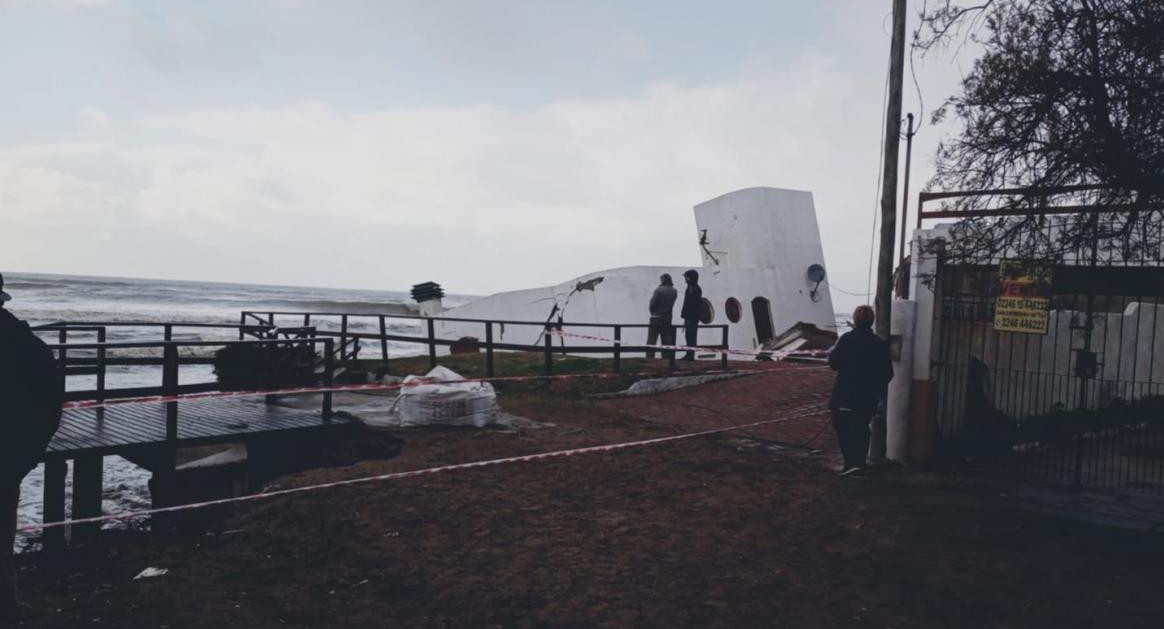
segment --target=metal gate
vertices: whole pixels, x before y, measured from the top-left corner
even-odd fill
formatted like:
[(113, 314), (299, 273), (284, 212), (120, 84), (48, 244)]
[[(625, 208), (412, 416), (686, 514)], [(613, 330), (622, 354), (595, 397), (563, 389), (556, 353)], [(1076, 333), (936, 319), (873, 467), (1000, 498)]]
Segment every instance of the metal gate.
[(1001, 468), (1022, 478), (1072, 486), (1164, 494), (1164, 267), (1155, 263), (1139, 266), (1104, 264), (1093, 257), (1094, 265), (1061, 264), (1053, 269), (1046, 334), (1027, 334), (994, 330), (994, 310), (999, 288), (999, 260), (942, 260), (935, 281), (936, 405), (940, 455), (996, 461)]

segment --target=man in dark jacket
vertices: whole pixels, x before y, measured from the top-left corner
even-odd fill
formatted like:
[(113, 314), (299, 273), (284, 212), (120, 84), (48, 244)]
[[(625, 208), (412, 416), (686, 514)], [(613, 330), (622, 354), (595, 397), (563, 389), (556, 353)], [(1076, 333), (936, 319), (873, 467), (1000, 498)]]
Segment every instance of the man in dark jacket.
[(0, 626), (13, 621), (16, 610), (16, 594), (13, 549), (21, 483), (25, 475), (34, 468), (59, 425), (64, 386), (63, 375), (51, 351), (41, 340), (34, 335), (27, 324), (18, 319), (2, 306), (12, 298), (3, 291), (3, 277), (0, 275), (0, 512), (3, 522), (3, 533), (0, 537)]
[(841, 337), (829, 355), (828, 363), (837, 374), (829, 404), (832, 414), (832, 420), (844, 460), (843, 476), (865, 469), (870, 436), (870, 422), (878, 406), (885, 399), (888, 382), (893, 378), (893, 369), (887, 342), (874, 334), (872, 330), (875, 316), (872, 307), (862, 305), (853, 312), (854, 329)]
[[(654, 291), (649, 304), (649, 311), (650, 315), (648, 333), (647, 344), (653, 346), (661, 337), (663, 345), (674, 345), (675, 337), (672, 323), (673, 307), (677, 299), (677, 291), (674, 287), (672, 278), (670, 274), (665, 273), (660, 276), (660, 284)], [(655, 353), (652, 349), (646, 353), (646, 358), (651, 359), (655, 358)], [(665, 358), (669, 358), (674, 350), (664, 350), (663, 354)]]
[[(698, 328), (703, 308), (702, 291), (698, 283), (699, 273), (692, 268), (683, 273), (687, 285), (681, 310), (681, 317), (684, 321), (685, 339), (686, 346), (691, 347), (697, 346), (698, 338)], [(694, 351), (688, 350), (682, 360), (687, 361), (694, 361), (695, 357)]]

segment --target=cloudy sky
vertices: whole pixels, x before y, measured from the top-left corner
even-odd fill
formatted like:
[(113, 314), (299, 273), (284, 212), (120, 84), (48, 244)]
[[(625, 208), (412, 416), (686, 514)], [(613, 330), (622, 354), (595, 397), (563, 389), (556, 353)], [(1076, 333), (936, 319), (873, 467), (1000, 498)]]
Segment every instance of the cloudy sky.
[[(432, 279), (454, 292), (477, 294), (558, 282), (597, 269), (634, 264), (699, 264), (691, 206), (737, 188), (765, 185), (813, 191), (833, 287), (864, 292), (876, 190), (890, 0), (669, 1), (217, 0), (0, 0), (0, 270), (393, 289)], [(936, 105), (957, 83), (956, 60), (931, 58), (916, 67), (927, 106)], [(916, 138), (914, 190), (926, 179), (940, 130), (927, 127)], [(918, 111), (917, 97), (908, 83), (905, 111)], [(839, 309), (858, 300), (833, 291)]]

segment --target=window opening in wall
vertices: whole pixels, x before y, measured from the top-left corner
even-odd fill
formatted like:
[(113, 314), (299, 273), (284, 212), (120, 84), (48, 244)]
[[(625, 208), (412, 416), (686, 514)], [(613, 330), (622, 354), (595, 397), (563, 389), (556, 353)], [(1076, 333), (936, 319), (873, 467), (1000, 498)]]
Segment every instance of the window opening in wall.
[(702, 307), (700, 315), (700, 321), (704, 324), (710, 324), (714, 318), (714, 310), (712, 304), (707, 298), (702, 298)]
[(726, 300), (725, 305), (725, 313), (728, 319), (732, 323), (736, 323), (740, 321), (742, 314), (741, 304), (736, 298), (732, 297)]
[(757, 297), (752, 300), (752, 307), (754, 322), (755, 320), (757, 342), (761, 345), (774, 337), (773, 327), (770, 304), (769, 300), (763, 297)]

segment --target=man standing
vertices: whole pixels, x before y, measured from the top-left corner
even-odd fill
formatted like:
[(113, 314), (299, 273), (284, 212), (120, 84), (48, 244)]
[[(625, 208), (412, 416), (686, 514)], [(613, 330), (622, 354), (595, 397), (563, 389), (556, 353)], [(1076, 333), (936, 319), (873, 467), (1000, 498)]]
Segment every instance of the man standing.
[[(665, 273), (660, 276), (660, 284), (654, 291), (649, 304), (649, 311), (650, 315), (648, 333), (647, 344), (654, 346), (661, 336), (663, 346), (674, 345), (675, 338), (672, 324), (673, 306), (677, 299), (677, 291), (674, 287), (672, 278), (669, 274)], [(647, 359), (654, 359), (656, 353), (650, 349), (646, 354)], [(666, 358), (670, 358), (674, 350), (664, 350), (662, 355)]]
[(3, 520), (3, 533), (0, 537), (0, 626), (14, 622), (16, 613), (16, 585), (13, 550), (21, 481), (28, 472), (34, 468), (59, 425), (64, 386), (63, 375), (50, 349), (32, 333), (28, 325), (6, 310), (3, 304), (12, 298), (3, 289), (3, 278), (0, 274), (0, 509)]
[(884, 402), (888, 383), (893, 378), (893, 370), (887, 342), (872, 332), (875, 315), (871, 307), (863, 305), (855, 309), (853, 316), (854, 329), (841, 336), (829, 355), (829, 366), (837, 372), (829, 407), (832, 412), (832, 420), (844, 460), (844, 467), (840, 475), (848, 475), (865, 469), (870, 437), (870, 422), (879, 404)]
[[(703, 308), (702, 291), (698, 283), (699, 274), (695, 269), (688, 269), (683, 275), (687, 285), (681, 311), (681, 316), (684, 322), (685, 338), (686, 347), (696, 347), (698, 340), (698, 328)], [(694, 361), (695, 357), (694, 351), (689, 349), (682, 360), (687, 361)]]

